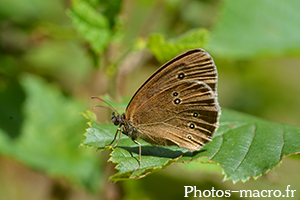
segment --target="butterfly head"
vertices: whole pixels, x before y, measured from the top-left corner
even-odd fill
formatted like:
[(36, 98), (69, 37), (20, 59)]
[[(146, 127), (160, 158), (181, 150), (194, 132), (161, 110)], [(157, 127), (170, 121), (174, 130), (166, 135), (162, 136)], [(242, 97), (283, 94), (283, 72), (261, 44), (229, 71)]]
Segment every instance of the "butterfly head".
[(111, 116), (111, 119), (115, 126), (116, 125), (117, 126), (122, 124), (123, 120), (123, 115), (121, 115), (117, 113), (117, 116), (114, 111)]

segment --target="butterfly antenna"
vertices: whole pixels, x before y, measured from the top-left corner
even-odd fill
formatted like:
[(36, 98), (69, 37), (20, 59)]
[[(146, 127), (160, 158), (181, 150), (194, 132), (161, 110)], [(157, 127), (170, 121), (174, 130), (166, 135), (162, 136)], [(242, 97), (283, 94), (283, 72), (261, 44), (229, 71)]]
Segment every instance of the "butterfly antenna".
[(103, 99), (100, 98), (96, 96), (92, 96), (91, 99), (96, 99), (100, 102), (103, 102), (109, 106), (110, 107), (105, 106), (97, 105), (92, 108), (94, 109), (95, 107), (99, 107), (108, 108), (114, 111), (119, 115), (120, 115), (118, 112), (113, 106)]

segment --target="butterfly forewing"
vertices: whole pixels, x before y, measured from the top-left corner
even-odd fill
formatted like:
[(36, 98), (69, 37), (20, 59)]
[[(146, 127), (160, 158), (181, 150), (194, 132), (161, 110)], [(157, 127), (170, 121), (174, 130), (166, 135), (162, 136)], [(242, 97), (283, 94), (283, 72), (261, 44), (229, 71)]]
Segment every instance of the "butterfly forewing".
[(213, 60), (208, 53), (201, 49), (195, 49), (180, 55), (164, 65), (152, 75), (136, 93), (127, 107), (125, 115), (127, 121), (133, 125), (138, 130), (137, 137), (138, 137), (153, 144), (166, 146), (175, 145), (186, 148), (193, 151), (200, 149), (203, 144), (211, 140), (211, 136), (218, 126), (218, 121), (220, 110), (217, 100), (216, 86), (217, 80), (217, 72)]
[(160, 91), (181, 80), (196, 80), (201, 81), (207, 84), (212, 90), (216, 95), (217, 71), (214, 62), (210, 55), (201, 49), (195, 49), (182, 54), (173, 59), (165, 64), (154, 73), (139, 89), (135, 94), (131, 100), (126, 110), (126, 118), (129, 119), (134, 115), (135, 111), (141, 104), (145, 102), (155, 94)]

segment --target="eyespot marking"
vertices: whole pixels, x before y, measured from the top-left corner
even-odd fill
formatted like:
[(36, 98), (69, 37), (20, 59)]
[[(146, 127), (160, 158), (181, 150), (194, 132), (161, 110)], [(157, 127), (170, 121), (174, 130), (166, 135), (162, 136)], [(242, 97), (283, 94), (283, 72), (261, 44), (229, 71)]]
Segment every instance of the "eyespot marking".
[(193, 128), (194, 130), (195, 126), (194, 124), (190, 124), (189, 126), (192, 130)]
[(180, 73), (178, 76), (179, 79), (182, 79), (186, 76), (185, 75), (184, 73)]
[(175, 105), (176, 104), (178, 104), (182, 101), (181, 100), (177, 98), (177, 99), (174, 100)]

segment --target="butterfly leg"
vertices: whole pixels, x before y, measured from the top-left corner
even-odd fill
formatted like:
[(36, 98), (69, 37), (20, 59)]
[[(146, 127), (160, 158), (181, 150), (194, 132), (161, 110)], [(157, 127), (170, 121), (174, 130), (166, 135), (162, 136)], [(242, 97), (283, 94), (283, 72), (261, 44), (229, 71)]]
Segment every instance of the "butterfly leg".
[(120, 131), (120, 136), (117, 142), (113, 147), (114, 148), (118, 143), (121, 137), (121, 132), (122, 134), (121, 128), (118, 128), (116, 132), (113, 140), (112, 139), (112, 143), (111, 141), (110, 143), (105, 145), (105, 146), (109, 146), (115, 141), (119, 131)]
[(133, 140), (134, 142), (135, 143), (139, 145), (139, 167), (136, 169), (139, 170), (141, 166), (141, 144), (135, 140)]
[[(122, 135), (122, 130), (123, 129), (119, 128), (118, 129), (115, 136), (116, 138), (116, 136), (119, 130), (120, 135), (119, 133), (119, 137), (116, 143), (113, 147), (114, 149), (116, 147), (120, 140)], [(114, 139), (115, 139), (115, 138), (114, 138)]]

